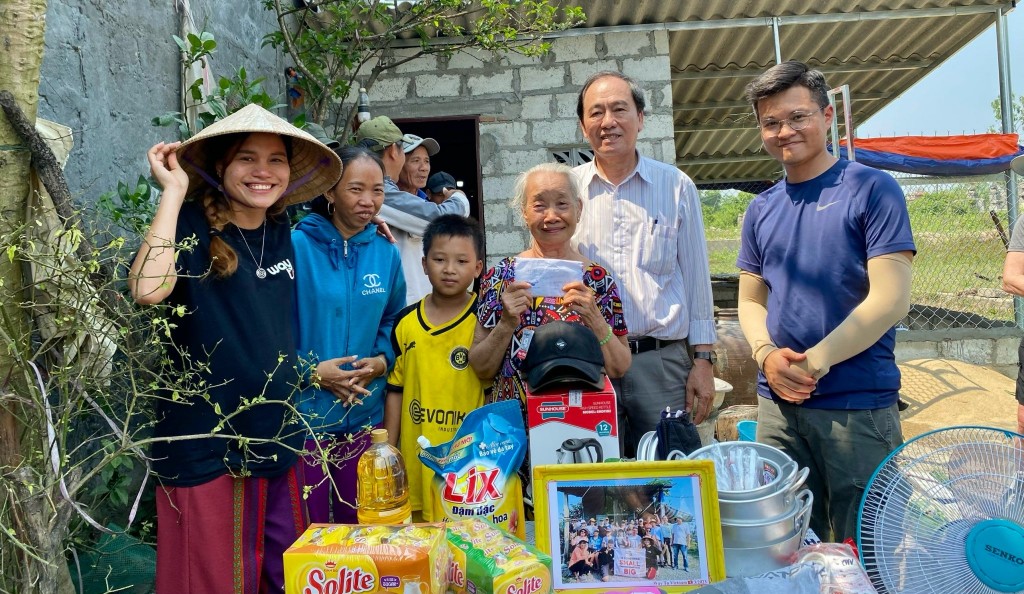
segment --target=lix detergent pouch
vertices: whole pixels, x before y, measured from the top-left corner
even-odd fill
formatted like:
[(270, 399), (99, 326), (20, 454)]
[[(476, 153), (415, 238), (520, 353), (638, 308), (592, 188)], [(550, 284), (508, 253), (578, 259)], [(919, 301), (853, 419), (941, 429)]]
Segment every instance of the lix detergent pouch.
[(452, 520), (472, 518), (484, 519), (521, 538), (525, 538), (524, 507), (521, 483), (517, 473), (524, 459), (527, 445), (527, 437), (518, 401), (511, 400), (493, 403), (472, 411), (467, 415), (451, 442), (423, 448), (419, 455), (421, 462), (435, 472), (432, 487), (436, 495), (434, 499), (435, 518), (445, 517)]

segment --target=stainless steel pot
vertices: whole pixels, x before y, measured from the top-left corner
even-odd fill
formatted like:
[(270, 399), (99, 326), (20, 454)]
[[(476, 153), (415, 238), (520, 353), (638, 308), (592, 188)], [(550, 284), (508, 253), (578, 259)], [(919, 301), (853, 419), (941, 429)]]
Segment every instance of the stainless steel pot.
[(773, 461), (779, 466), (785, 465), (793, 459), (780, 449), (769, 445), (756, 442), (742, 441), (727, 441), (703, 447), (691, 453), (688, 457), (692, 459), (703, 458), (711, 458), (715, 448), (719, 448), (727, 450), (733, 447), (747, 447), (755, 449), (761, 458)]
[(775, 462), (762, 459), (761, 462), (766, 483), (754, 489), (738, 491), (719, 489), (719, 498), (734, 501), (747, 501), (760, 498), (785, 489), (798, 475), (796, 462), (791, 461), (783, 467), (777, 466)]
[(765, 543), (773, 543), (790, 536), (795, 532), (804, 533), (809, 525), (810, 515), (813, 502), (813, 495), (808, 489), (799, 494), (791, 509), (784, 514), (780, 516), (763, 520), (746, 522), (722, 519), (721, 524), (724, 546), (735, 548), (743, 548), (761, 545)]
[(790, 565), (794, 560), (795, 554), (800, 547), (805, 534), (805, 530), (799, 530), (774, 543), (751, 547), (724, 548), (725, 564), (725, 569), (727, 577), (749, 577), (758, 575)]
[(799, 473), (797, 478), (789, 486), (759, 498), (747, 500), (734, 500), (719, 498), (720, 514), (723, 521), (737, 521), (741, 522), (762, 521), (780, 517), (790, 511), (795, 501), (803, 492), (797, 493), (804, 484), (810, 470), (805, 468)]
[(801, 480), (797, 474), (808, 470), (800, 470), (796, 463), (786, 454), (780, 450), (771, 446), (754, 442), (723, 442), (700, 448), (689, 455), (687, 459), (710, 459), (714, 460), (715, 448), (721, 448), (727, 456), (728, 450), (735, 447), (752, 447), (761, 458), (766, 478), (774, 477), (774, 480), (767, 480), (763, 482), (762, 486), (751, 490), (739, 491), (719, 489), (720, 500), (745, 501), (761, 498), (786, 488), (795, 482), (806, 480), (806, 472)]

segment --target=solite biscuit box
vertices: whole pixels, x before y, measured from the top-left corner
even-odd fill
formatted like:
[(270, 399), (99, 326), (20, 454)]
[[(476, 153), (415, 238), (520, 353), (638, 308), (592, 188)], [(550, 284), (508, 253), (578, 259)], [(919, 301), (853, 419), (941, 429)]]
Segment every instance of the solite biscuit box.
[(387, 526), (370, 526), (327, 524), (312, 524), (284, 554), (285, 594), (353, 594), (375, 592), (389, 592), (395, 594), (447, 594), (451, 556), (444, 527), (440, 524), (411, 524)]

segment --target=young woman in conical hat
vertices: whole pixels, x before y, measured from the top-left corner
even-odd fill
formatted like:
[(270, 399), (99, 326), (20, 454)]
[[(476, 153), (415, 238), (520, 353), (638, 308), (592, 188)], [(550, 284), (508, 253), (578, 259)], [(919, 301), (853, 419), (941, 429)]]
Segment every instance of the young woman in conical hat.
[(153, 176), (163, 189), (156, 215), (132, 266), (128, 285), (137, 303), (182, 306), (185, 314), (173, 317), (167, 371), (193, 387), (157, 401), (154, 434), (159, 440), (151, 450), (153, 472), (158, 477), (157, 594), (176, 592), (283, 592), (282, 553), (307, 526), (298, 456), (306, 433), (290, 412), (289, 402), (298, 378), (293, 322), (295, 279), (293, 250), (285, 206), (315, 197), (333, 186), (342, 173), (339, 157), (308, 134), (259, 107), (251, 105), (208, 127), (184, 143), (157, 144), (147, 152)]

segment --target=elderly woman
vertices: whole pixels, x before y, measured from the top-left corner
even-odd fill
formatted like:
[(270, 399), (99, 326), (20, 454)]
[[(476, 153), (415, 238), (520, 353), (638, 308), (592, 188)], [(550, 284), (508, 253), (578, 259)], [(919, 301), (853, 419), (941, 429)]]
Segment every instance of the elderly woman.
[[(536, 327), (551, 321), (559, 320), (586, 325), (598, 339), (604, 358), (606, 373), (611, 377), (621, 377), (630, 366), (631, 356), (626, 340), (627, 331), (617, 287), (604, 268), (584, 258), (571, 241), (582, 214), (582, 202), (576, 179), (569, 167), (555, 163), (546, 163), (534, 167), (517, 178), (513, 206), (521, 215), (532, 236), (530, 247), (515, 257), (504, 259), (486, 273), (481, 284), (477, 327), (469, 357), (471, 365), (481, 379), (495, 379), (487, 402), (509, 399), (525, 399), (525, 386), (519, 370), (526, 348), (521, 348)], [(548, 258), (582, 262), (582, 279), (565, 284), (562, 297), (534, 297), (529, 283), (515, 278), (516, 261), (527, 258)]]

